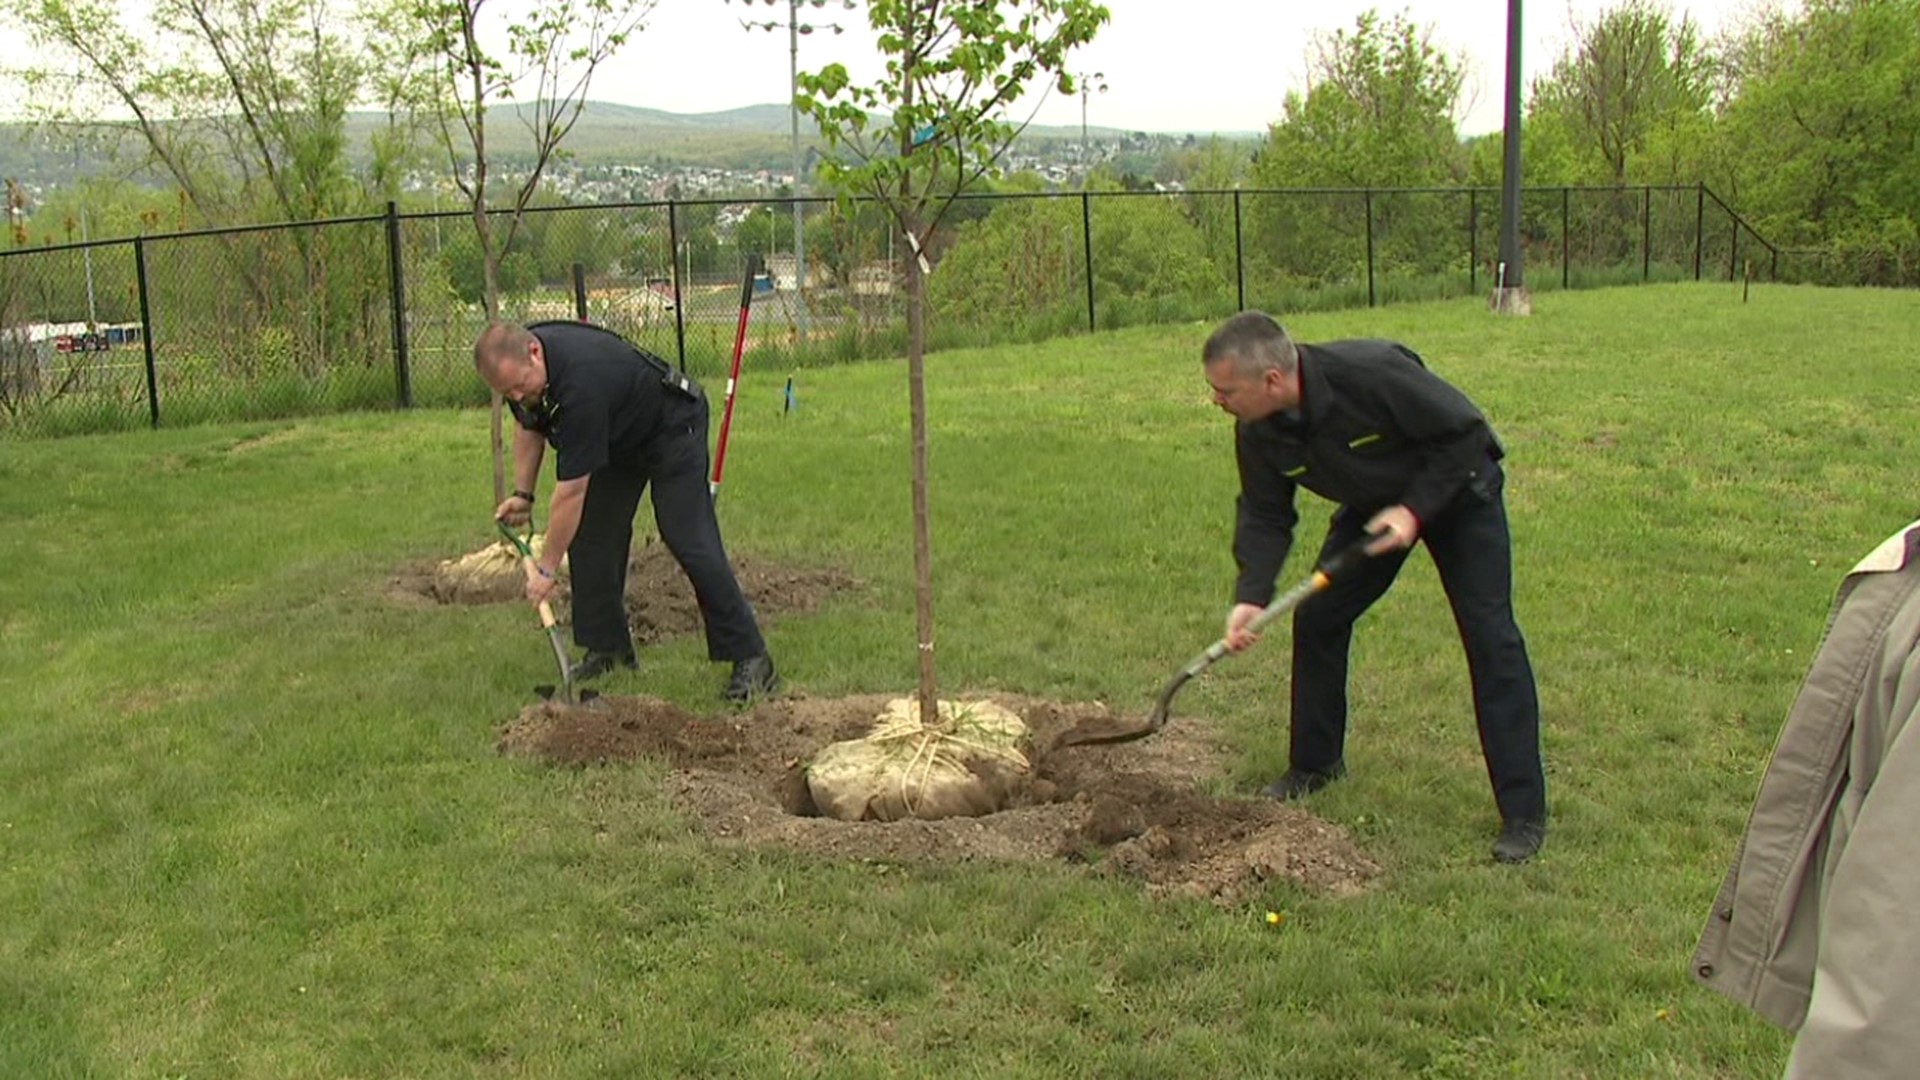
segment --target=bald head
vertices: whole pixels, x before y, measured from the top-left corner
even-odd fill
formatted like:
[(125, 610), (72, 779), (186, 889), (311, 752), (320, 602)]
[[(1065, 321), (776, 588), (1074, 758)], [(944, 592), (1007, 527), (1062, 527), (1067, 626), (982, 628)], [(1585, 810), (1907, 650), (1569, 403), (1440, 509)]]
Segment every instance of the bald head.
[(530, 360), (532, 346), (536, 340), (531, 332), (519, 324), (504, 322), (492, 322), (481, 332), (474, 346), (475, 369), (490, 385), (503, 369), (525, 366)]
[(537, 399), (547, 386), (543, 347), (537, 337), (525, 327), (515, 323), (495, 322), (489, 324), (477, 338), (474, 348), (474, 362), (477, 373), (493, 391), (513, 401), (520, 402)]

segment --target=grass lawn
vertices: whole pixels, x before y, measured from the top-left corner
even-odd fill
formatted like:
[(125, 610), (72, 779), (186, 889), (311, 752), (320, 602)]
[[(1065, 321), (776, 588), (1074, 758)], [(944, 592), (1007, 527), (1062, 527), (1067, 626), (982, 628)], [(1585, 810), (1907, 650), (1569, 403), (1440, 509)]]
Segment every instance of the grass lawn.
[[(0, 1076), (30, 1078), (832, 1076), (1739, 1077), (1777, 1074), (1787, 1039), (1687, 981), (1689, 953), (1842, 573), (1916, 512), (1913, 372), (1920, 294), (1860, 291), (1689, 284), (1542, 295), (1531, 320), (1496, 320), (1472, 300), (1302, 316), (1298, 335), (1401, 337), (1487, 410), (1507, 444), (1519, 611), (1539, 671), (1555, 825), (1542, 857), (1517, 870), (1488, 862), (1496, 821), (1474, 734), (1463, 659), (1430, 563), (1420, 556), (1360, 630), (1346, 780), (1311, 801), (1386, 868), (1371, 892), (1337, 901), (1278, 885), (1246, 911), (1145, 898), (1137, 886), (1053, 866), (840, 864), (704, 840), (656, 794), (661, 765), (555, 770), (496, 754), (497, 731), (552, 674), (546, 642), (525, 607), (408, 608), (381, 594), (392, 570), (490, 542), (485, 413), (429, 410), (8, 444), (0, 458), (0, 685)], [(1207, 326), (1154, 327), (930, 358), (939, 657), (946, 691), (1009, 691), (1143, 711), (1161, 680), (1217, 635), (1230, 598), (1233, 477), (1229, 421), (1209, 405), (1196, 356)], [(780, 416), (781, 372), (748, 361), (720, 511), (735, 552), (846, 569), (869, 584), (770, 634), (791, 688), (815, 695), (908, 690), (914, 675), (904, 368), (875, 363), (799, 373), (797, 413)], [(1285, 632), (1184, 692), (1175, 723), (1217, 725), (1241, 750), (1225, 786), (1250, 791), (1284, 766)], [(709, 707), (724, 673), (690, 637), (653, 650), (611, 689)], [(1317, 544), (1324, 508), (1306, 506), (1302, 538)]]

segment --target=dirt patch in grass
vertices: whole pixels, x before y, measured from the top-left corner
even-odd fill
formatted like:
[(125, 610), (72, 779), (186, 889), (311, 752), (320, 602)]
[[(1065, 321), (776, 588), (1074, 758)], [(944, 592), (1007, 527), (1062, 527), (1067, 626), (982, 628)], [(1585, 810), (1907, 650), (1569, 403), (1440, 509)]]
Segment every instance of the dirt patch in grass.
[[(635, 548), (630, 558), (624, 599), (635, 643), (642, 646), (671, 637), (702, 631), (698, 607), (690, 582), (663, 543), (653, 537)], [(792, 567), (756, 557), (733, 556), (736, 577), (763, 624), (783, 614), (813, 611), (832, 595), (859, 588), (862, 583), (838, 569)], [(523, 602), (524, 577), (517, 567), (489, 578), (454, 578), (442, 572), (438, 563), (405, 567), (388, 580), (385, 593), (396, 602), (415, 605), (440, 604), (466, 605)], [(570, 622), (571, 593), (564, 577), (551, 602), (562, 623)]]
[(887, 703), (879, 695), (819, 700), (796, 695), (762, 703), (747, 712), (700, 716), (654, 698), (609, 697), (581, 707), (546, 703), (526, 708), (501, 734), (499, 750), (560, 765), (614, 763), (649, 757), (667, 763), (666, 794), (710, 835), (727, 841), (777, 846), (833, 858), (873, 861), (1061, 860), (1137, 881), (1151, 894), (1203, 898), (1227, 907), (1247, 903), (1269, 879), (1284, 878), (1316, 891), (1345, 895), (1359, 890), (1380, 872), (1341, 829), (1294, 807), (1266, 800), (1218, 797), (1203, 790), (1220, 773), (1226, 751), (1191, 719), (1135, 744), (1048, 750), (1056, 733), (1083, 719), (1107, 715), (1104, 706), (1058, 703), (994, 695), (994, 700), (1023, 717), (1034, 732), (1034, 780), (1006, 810), (984, 816), (933, 821), (845, 822), (814, 816), (802, 768), (822, 745), (863, 734)]

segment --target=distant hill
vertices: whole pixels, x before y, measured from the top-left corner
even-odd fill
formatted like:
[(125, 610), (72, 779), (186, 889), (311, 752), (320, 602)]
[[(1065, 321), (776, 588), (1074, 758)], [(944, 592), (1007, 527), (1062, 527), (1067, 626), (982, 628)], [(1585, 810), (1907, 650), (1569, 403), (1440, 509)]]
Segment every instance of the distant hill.
[[(589, 102), (562, 147), (565, 153), (582, 164), (637, 164), (783, 170), (791, 167), (789, 115), (785, 104), (762, 104), (716, 112), (687, 114), (602, 102)], [(0, 124), (0, 175), (35, 184), (61, 184), (113, 168), (105, 151), (74, 151), (67, 142), (21, 123)], [(489, 140), (501, 162), (529, 159), (533, 145), (516, 105), (502, 105), (489, 112)], [(356, 156), (364, 156), (370, 135), (386, 121), (385, 113), (357, 112), (348, 117), (348, 136)], [(1022, 145), (1037, 146), (1080, 139), (1079, 126), (1035, 126), (1023, 133)], [(801, 135), (804, 147), (822, 148), (817, 132), (803, 117)], [(1089, 136), (1110, 141), (1128, 134), (1118, 128), (1090, 127)], [(122, 160), (139, 160), (138, 147), (128, 142)]]
[[(734, 168), (777, 168), (791, 161), (788, 112), (784, 105), (758, 105), (711, 113), (684, 114), (602, 102), (589, 102), (561, 147), (565, 153), (583, 164), (630, 164), (685, 165)], [(504, 162), (531, 157), (532, 139), (522, 119), (522, 105), (501, 106), (489, 112), (489, 139)], [(367, 135), (386, 120), (383, 113), (351, 113), (348, 124), (350, 141), (357, 147), (367, 146)], [(803, 121), (802, 138), (817, 146), (818, 135)]]
[[(785, 104), (762, 104), (715, 112), (685, 114), (602, 102), (589, 102), (562, 147), (577, 160), (587, 164), (638, 163), (743, 168), (785, 169), (791, 166), (791, 121)], [(515, 109), (503, 108), (490, 114), (490, 135), (504, 156), (531, 154), (531, 140)], [(1036, 125), (1023, 132), (1023, 141), (1079, 140), (1080, 128)], [(366, 134), (384, 119), (379, 113), (355, 113), (349, 119), (349, 132), (356, 146), (366, 145)], [(803, 148), (825, 149), (813, 122), (802, 116), (799, 127)], [(1089, 137), (1113, 139), (1126, 134), (1118, 129), (1089, 127)]]

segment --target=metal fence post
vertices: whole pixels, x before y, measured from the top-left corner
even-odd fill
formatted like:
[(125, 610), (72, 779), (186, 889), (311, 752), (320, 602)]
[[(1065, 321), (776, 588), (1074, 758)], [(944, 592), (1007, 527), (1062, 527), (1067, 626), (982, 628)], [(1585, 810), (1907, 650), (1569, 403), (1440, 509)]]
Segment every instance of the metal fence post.
[(1242, 230), (1242, 211), (1240, 190), (1236, 188), (1233, 192), (1235, 258), (1235, 269), (1237, 302), (1236, 311), (1246, 311)]
[(1738, 243), (1741, 224), (1737, 217), (1733, 219), (1732, 227), (1729, 263), (1729, 281), (1735, 280), (1739, 277), (1738, 266)]
[(1562, 186), (1562, 247), (1563, 289), (1570, 288), (1570, 187)]
[(674, 304), (676, 345), (679, 370), (684, 373), (686, 365), (686, 353), (683, 312), (683, 291), (680, 267), (677, 225), (677, 204), (670, 198), (668, 204), (668, 216), (670, 243), (669, 256)]
[(390, 299), (397, 400), (400, 408), (409, 408), (413, 405), (406, 325), (406, 310), (404, 280), (404, 263), (402, 255), (400, 227), (396, 201), (387, 202), (386, 223), (386, 236), (390, 277)]
[(1705, 187), (1703, 182), (1697, 185), (1696, 196), (1696, 219), (1694, 265), (1694, 277), (1696, 282), (1701, 280), (1702, 272), (1703, 239)]
[(584, 264), (575, 261), (571, 266), (576, 315), (577, 320), (583, 322), (588, 321), (588, 310), (584, 271)]
[(1375, 265), (1375, 255), (1372, 189), (1368, 188), (1363, 193), (1363, 207), (1365, 218), (1366, 259), (1368, 300), (1369, 308), (1376, 306)]
[(1652, 189), (1649, 184), (1643, 191), (1643, 282), (1649, 280), (1650, 276), (1651, 242), (1651, 227)]
[(1091, 228), (1090, 195), (1084, 189), (1080, 196), (1082, 204), (1084, 262), (1086, 277), (1087, 324), (1089, 332), (1096, 330), (1095, 294), (1093, 252), (1091, 240)]
[(1477, 294), (1477, 265), (1478, 261), (1477, 244), (1477, 225), (1478, 209), (1477, 188), (1469, 188), (1469, 217), (1468, 221), (1469, 249), (1470, 294)]
[(159, 427), (160, 416), (153, 339), (153, 327), (150, 314), (148, 278), (144, 238), (136, 237), (133, 243), (134, 247), (136, 278), (151, 427)]

